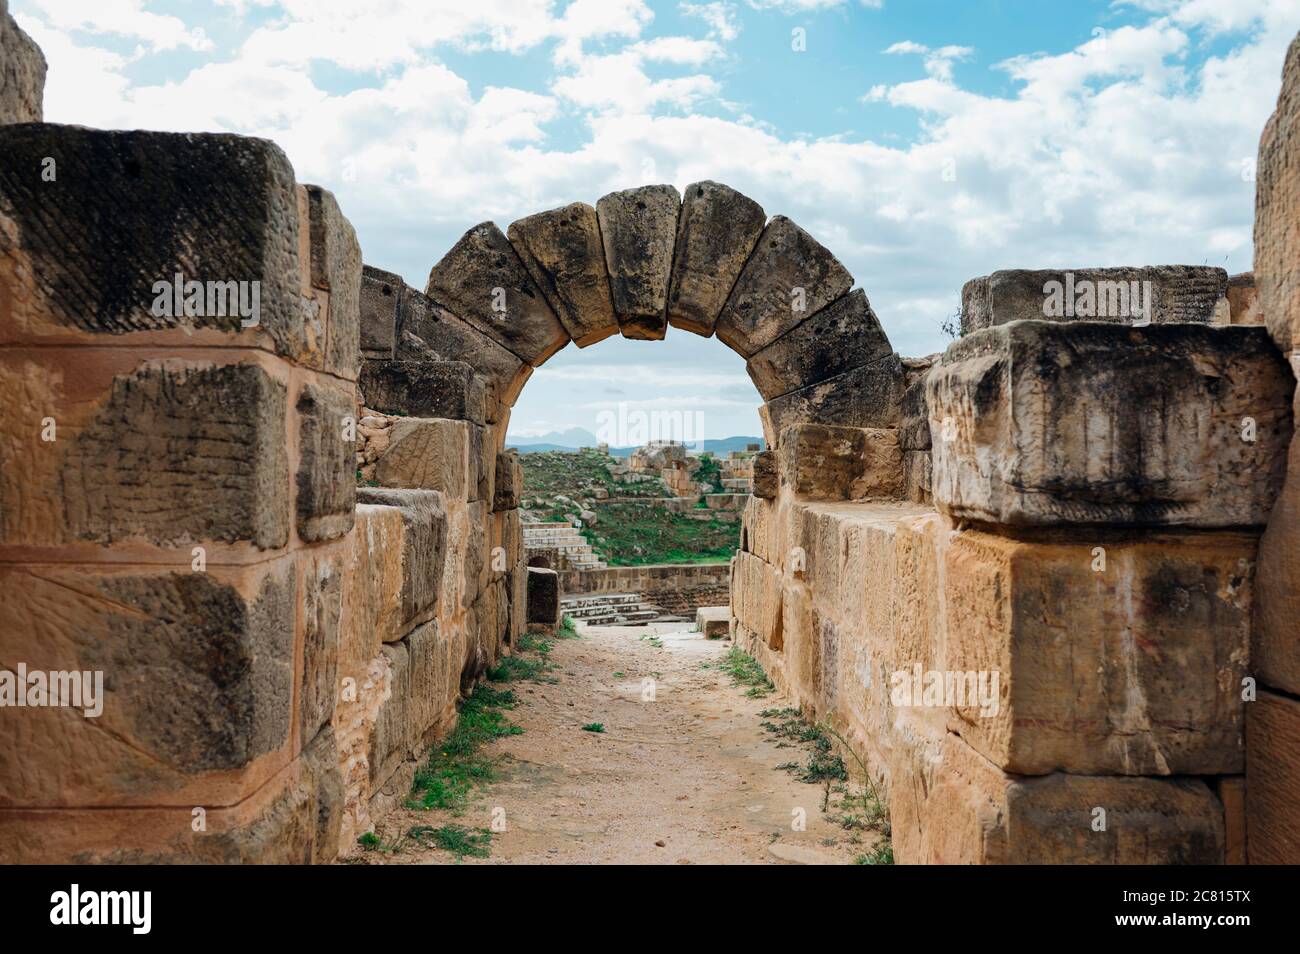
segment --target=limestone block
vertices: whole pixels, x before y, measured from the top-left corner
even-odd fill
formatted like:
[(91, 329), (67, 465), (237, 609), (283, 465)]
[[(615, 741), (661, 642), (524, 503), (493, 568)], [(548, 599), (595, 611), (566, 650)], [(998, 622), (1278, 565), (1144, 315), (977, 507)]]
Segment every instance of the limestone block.
[(752, 493), (755, 497), (771, 499), (776, 497), (778, 490), (778, 461), (776, 453), (772, 451), (761, 451), (753, 459)]
[(494, 496), (494, 487), (496, 468), (496, 445), (491, 433), (487, 428), (470, 424), (467, 428), (469, 469), (469, 482), (467, 488), (467, 499), (473, 502), (484, 501), (490, 509)]
[(900, 407), (899, 438), (900, 447), (905, 451), (928, 451), (932, 445), (927, 398), (925, 373), (920, 373), (913, 378), (904, 391)]
[(373, 727), (368, 749), (371, 769), (370, 781), (372, 790), (380, 788), (408, 755), (408, 741), (412, 734), (410, 723), (411, 712), (414, 702), (411, 691), (411, 670), (409, 650), (405, 640), (381, 646), (381, 654), (386, 658), (391, 674), (390, 693), (380, 707), (378, 717)]
[(324, 369), (354, 381), (359, 370), (360, 302), (362, 267), (360, 247), (353, 227), (341, 211), (333, 194), (318, 186), (304, 186), (308, 201), (309, 268), (311, 287), (326, 292), (325, 319), (326, 336)]
[(1300, 864), (1300, 750), (1300, 702), (1292, 698), (1261, 690), (1256, 701), (1247, 705), (1247, 749), (1246, 794), (1247, 850), (1249, 864)]
[(442, 578), (448, 547), (447, 515), (441, 493), (428, 490), (370, 488), (357, 488), (358, 503), (383, 505), (396, 507), (401, 511), (403, 521), (401, 610), (402, 632), (408, 631), (411, 625), (428, 619), (437, 600), (439, 583)]
[(938, 507), (954, 516), (1018, 526), (1062, 524), (1122, 524), (1216, 527), (1263, 526), (1281, 485), (1293, 425), (1290, 401), (1294, 379), (1260, 327), (1160, 325), (1138, 328), (1089, 322), (1033, 321), (999, 325), (956, 341), (926, 378), (932, 435), (934, 496)]
[(342, 629), (343, 594), (343, 548), (322, 549), (316, 548), (298, 553), (298, 591), (301, 596), (303, 631), (303, 658), (299, 702), (300, 736), (312, 739), (332, 718), (339, 691), (339, 664)]
[(0, 629), (5, 635), (4, 669), (15, 675), (56, 672), (81, 673), (100, 673), (97, 706), (84, 694), (80, 706), (5, 708), (0, 724), (0, 806), (194, 805), (232, 803), (244, 797), (289, 761), (294, 683), (295, 583), (291, 559), (238, 569), (210, 566), (207, 572), (152, 570), (134, 566), (97, 570), (57, 564), (0, 570)]
[(1242, 682), (1248, 673), (1255, 540), (1249, 534), (1117, 536), (1058, 543), (1021, 542), (976, 530), (950, 534), (935, 526), (935, 539), (942, 552), (946, 636), (939, 670), (961, 674), (998, 673), (997, 701), (988, 708), (970, 698), (971, 678), (964, 675), (965, 704), (954, 704), (955, 729), (970, 745), (1001, 768), (1019, 774), (1044, 774), (1058, 770), (1081, 774), (1134, 775), (1201, 775), (1241, 773), (1244, 757)]
[(895, 427), (899, 421), (901, 401), (905, 386), (901, 361), (897, 355), (891, 354), (870, 365), (864, 365), (831, 378), (773, 399), (764, 405), (770, 422), (770, 430), (778, 437), (790, 425), (803, 422), (856, 427)]
[(775, 650), (782, 648), (782, 614), (783, 592), (780, 574), (773, 566), (749, 553), (739, 552), (732, 566), (732, 610), (737, 619), (766, 645)]
[(1247, 272), (1229, 277), (1226, 295), (1229, 307), (1229, 323), (1236, 325), (1257, 325), (1265, 323), (1259, 301), (1258, 290), (1255, 284), (1253, 272)]
[(892, 355), (892, 348), (863, 291), (857, 289), (805, 319), (751, 357), (747, 364), (747, 370), (760, 394), (768, 401), (862, 366), (874, 365)]
[(853, 284), (852, 276), (827, 249), (789, 219), (778, 214), (768, 223), (733, 288), (717, 320), (716, 331), (718, 338), (748, 359), (795, 326), (846, 294)]
[(465, 422), (436, 418), (400, 418), (393, 426), (388, 447), (377, 461), (376, 478), (382, 486), (388, 487), (442, 491), (448, 500), (467, 500), (470, 493), (470, 430), (475, 426)]
[(1300, 696), (1300, 605), (1300, 440), (1293, 438), (1288, 453), (1289, 466), (1283, 488), (1271, 513), (1259, 547), (1252, 663), (1262, 682)]
[(1244, 776), (1220, 776), (1210, 782), (1212, 789), (1223, 807), (1225, 832), (1225, 865), (1247, 865), (1246, 808), (1246, 785)]
[(1297, 134), (1297, 122), (1300, 117), (1300, 36), (1289, 46), (1282, 73), (1282, 82), (1276, 109), (1264, 127), (1260, 142), (1257, 171), (1254, 233), (1254, 272), (1260, 307), (1267, 328), (1281, 351), (1288, 354), (1300, 347), (1300, 275), (1294, 266), (1300, 251), (1300, 181), (1297, 171), (1300, 166), (1300, 138)]
[(366, 406), (385, 413), (427, 418), (442, 418), (462, 420), (481, 425), (485, 423), (485, 385), (471, 365), (460, 361), (427, 362), (421, 361), (383, 361), (367, 360), (363, 363), (359, 384)]
[(347, 438), (354, 433), (356, 412), (355, 401), (352, 393), (305, 384), (295, 407), (299, 417), (299, 441), (296, 512), (298, 536), (305, 541), (317, 541), (336, 538), (353, 527), (356, 496), (355, 440)]
[(520, 494), (523, 487), (523, 473), (517, 449), (505, 449), (496, 456), (493, 507), (494, 512), (514, 509), (519, 506)]
[(339, 658), (339, 671), (355, 680), (360, 685), (382, 642), (399, 639), (404, 631), (402, 609), (404, 527), (401, 511), (396, 507), (360, 503), (356, 509), (356, 531), (348, 537), (342, 570), (343, 585)]
[(776, 503), (752, 495), (747, 502), (742, 519), (742, 544), (740, 549), (752, 553), (760, 559), (773, 564), (777, 563), (778, 529), (779, 512)]
[[(223, 134), (100, 131), (80, 126), (43, 125), (0, 126), (0, 264), (0, 284), (10, 289), (0, 327), (0, 342), (121, 344), (115, 336), (146, 331), (148, 341), (176, 345), (266, 344), (285, 357), (319, 366), (325, 342), (303, 296), (307, 264), (300, 258), (300, 210), (292, 168), (281, 149), (267, 140)], [(41, 174), (46, 156), (56, 160), (57, 180), (46, 183)], [(181, 275), (181, 302), (173, 286)]]
[(890, 803), (894, 856), (901, 864), (1219, 864), (1224, 858), (1223, 808), (1202, 781), (1190, 779), (1154, 779), (1056, 774), (1027, 780), (1001, 772), (954, 735), (945, 734), (941, 741), (915, 745), (893, 766)]
[(424, 741), (430, 729), (438, 723), (443, 709), (454, 703), (455, 693), (450, 691), (443, 674), (451, 662), (446, 658), (449, 648), (447, 641), (440, 639), (439, 621), (435, 619), (412, 630), (403, 640), (407, 650), (410, 698), (406, 710), (404, 741), (407, 752), (416, 757), (423, 755)]
[(962, 335), (1017, 320), (1095, 321), (1127, 324), (1142, 323), (1210, 323), (1229, 285), (1226, 270), (1212, 266), (1168, 266), (1054, 270), (1004, 270), (971, 280), (962, 287)]
[(406, 287), (401, 276), (365, 264), (359, 294), (359, 346), (364, 357), (391, 360), (396, 356), (398, 317), (404, 291)]
[(571, 340), (506, 237), (493, 222), (484, 222), (470, 229), (432, 269), (425, 294), (503, 346), (522, 361), (537, 368)]
[(47, 68), (45, 59), (39, 47), (15, 22), (7, 12), (7, 0), (0, 0), (0, 124), (41, 122), (43, 118), (43, 94)]
[(527, 567), (527, 621), (530, 625), (535, 624), (548, 627), (558, 626), (560, 621), (560, 592), (559, 577), (555, 570), (537, 567)]
[(396, 355), (398, 359), (425, 361), (460, 361), (468, 364), (487, 382), (487, 420), (495, 421), (494, 405), (512, 406), (532, 371), (532, 366), (522, 361), (497, 341), (454, 315), (425, 295), (408, 287), (402, 292), (398, 322), (399, 331)]
[(902, 489), (902, 458), (895, 431), (891, 429), (838, 427), (815, 424), (794, 424), (782, 433), (782, 482), (801, 498), (816, 500), (848, 500), (900, 496)]
[(464, 583), (462, 607), (469, 608), (488, 584), (491, 576), (490, 549), (489, 502), (468, 502), (465, 512), (466, 517), (464, 534), (461, 539), (464, 545), (463, 554), (463, 575)]
[(731, 619), (731, 611), (729, 606), (720, 606), (718, 607), (699, 607), (696, 612), (696, 629), (707, 639), (714, 639), (723, 638), (729, 635)]
[(673, 262), (675, 237), (681, 200), (677, 191), (672, 185), (653, 185), (611, 193), (598, 200), (596, 208), (609, 276), (613, 304), (623, 336), (630, 338), (656, 340), (665, 338), (667, 297)]
[(577, 346), (585, 347), (618, 332), (619, 328), (615, 313), (596, 210), (585, 203), (579, 202), (518, 220), (509, 226), (507, 235), (533, 280)]
[(725, 185), (707, 180), (687, 185), (677, 226), (672, 274), (667, 303), (667, 320), (674, 326), (706, 336), (713, 334), (717, 318), (739, 274), (762, 233), (767, 215), (758, 203)]
[[(15, 412), (0, 419), (0, 544), (51, 545), (83, 539), (106, 545), (136, 538), (164, 548), (216, 541), (250, 541), (264, 550), (286, 545), (292, 508), (288, 476), (285, 385), (258, 365), (186, 366), (165, 361), (139, 363), (130, 353), (116, 348), (92, 364), (80, 359), (74, 349), (49, 349), (39, 354), (17, 352), (0, 359), (0, 396)], [(57, 428), (52, 441), (42, 440), (43, 420), (48, 417)]]

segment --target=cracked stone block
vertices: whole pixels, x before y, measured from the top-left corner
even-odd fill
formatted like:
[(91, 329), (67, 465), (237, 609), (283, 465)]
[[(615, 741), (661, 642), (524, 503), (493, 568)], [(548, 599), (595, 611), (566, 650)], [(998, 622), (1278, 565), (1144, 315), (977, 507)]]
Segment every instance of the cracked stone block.
[(493, 222), (485, 222), (470, 229), (432, 269), (425, 294), (480, 331), (500, 344), (525, 363), (536, 368), (569, 342), (569, 336), (506, 237)]
[(747, 371), (764, 400), (770, 400), (863, 366), (873, 365), (889, 357), (893, 350), (863, 291), (858, 288), (800, 323), (757, 353), (747, 363)]
[[(251, 341), (269, 340), (275, 352), (294, 361), (317, 362), (324, 342), (316, 340), (300, 275), (299, 204), (292, 168), (282, 150), (267, 140), (223, 134), (100, 131), (81, 126), (42, 125), (0, 126), (0, 284), (9, 287), (12, 312), (0, 331), (0, 341), (120, 343), (107, 339), (134, 332), (164, 333), (167, 344), (228, 343), (233, 335)], [(56, 180), (42, 180), (45, 157), (55, 159)]]
[(859, 367), (773, 399), (764, 405), (770, 424), (770, 431), (778, 440), (786, 428), (797, 423), (811, 423), (855, 427), (894, 427), (899, 423), (901, 402), (905, 384), (902, 363), (896, 354), (889, 354), (872, 364)]
[(0, 124), (17, 123), (38, 123), (43, 121), (43, 97), (47, 66), (45, 59), (39, 47), (16, 23), (8, 13), (6, 0), (0, 0)]
[(753, 487), (752, 492), (755, 497), (766, 499), (772, 499), (777, 496), (779, 484), (778, 477), (778, 459), (776, 453), (772, 451), (762, 451), (753, 457)]
[(248, 775), (261, 757), (280, 752), (288, 762), (294, 691), (294, 633), (296, 594), (291, 560), (248, 568), (171, 572), (129, 567), (100, 570), (57, 564), (0, 570), (0, 628), (5, 634), (5, 670), (35, 672), (101, 673), (100, 713), (87, 718), (84, 695), (81, 708), (47, 706), (7, 710), (0, 722), (0, 806), (196, 805), (208, 799), (237, 802), (279, 765)]
[(725, 185), (708, 180), (690, 184), (685, 190), (677, 231), (673, 267), (667, 302), (667, 316), (670, 325), (706, 336), (713, 334), (719, 313), (764, 228), (766, 214), (758, 203)]
[(359, 298), (359, 346), (364, 357), (391, 360), (396, 357), (398, 317), (404, 291), (407, 287), (399, 275), (364, 265)]
[(1095, 321), (1127, 324), (1156, 323), (1210, 323), (1229, 288), (1226, 270), (1217, 267), (1168, 265), (1147, 267), (1094, 268), (1058, 270), (1004, 270), (974, 279), (962, 286), (962, 335), (1017, 320)]
[(396, 507), (401, 511), (403, 524), (402, 549), (401, 617), (404, 633), (413, 625), (429, 618), (437, 600), (448, 548), (447, 513), (439, 491), (359, 487), (357, 491), (358, 503)]
[(1263, 319), (1278, 348), (1286, 355), (1300, 348), (1300, 277), (1294, 265), (1300, 255), (1300, 171), (1300, 82), (1300, 40), (1299, 36), (1289, 46), (1282, 73), (1282, 82), (1275, 111), (1263, 128), (1258, 155), (1254, 231), (1254, 275)]
[(382, 486), (388, 487), (442, 491), (448, 500), (466, 500), (470, 490), (470, 432), (474, 427), (466, 422), (442, 419), (402, 418), (393, 423), (388, 447), (379, 459), (376, 470), (376, 478)]
[(610, 283), (613, 304), (623, 336), (636, 339), (657, 340), (665, 337), (667, 324), (666, 311), (668, 288), (672, 270), (675, 238), (681, 199), (672, 185), (653, 185), (611, 193), (601, 198), (596, 207)]
[(717, 320), (716, 331), (718, 338), (748, 359), (794, 327), (847, 293), (853, 284), (853, 277), (826, 248), (788, 218), (777, 215), (768, 223), (733, 288)]
[(1247, 850), (1249, 864), (1300, 864), (1300, 832), (1295, 821), (1300, 814), (1300, 701), (1274, 692), (1260, 691), (1256, 701), (1247, 704), (1247, 759), (1246, 790)]
[(596, 211), (591, 205), (579, 202), (518, 220), (509, 226), (507, 234), (537, 287), (541, 289), (551, 307), (576, 345), (581, 348), (597, 342), (619, 331)]
[[(290, 510), (286, 445), (286, 388), (257, 365), (241, 364), (211, 367), (142, 366), (135, 373), (114, 375), (111, 388), (86, 422), (42, 452), (60, 455), (59, 473), (63, 529), (39, 527), (39, 543), (72, 538), (107, 544), (135, 538), (168, 547), (206, 541), (250, 541), (262, 549), (282, 547), (287, 541)], [(22, 509), (23, 490), (5, 487), (0, 506), (5, 512), (6, 543), (32, 537), (37, 529), (20, 527), (11, 506)]]
[(1028, 321), (996, 326), (953, 343), (927, 377), (935, 504), (952, 516), (1017, 526), (1065, 524), (1117, 524), (1213, 528), (1263, 526), (1281, 486), (1293, 427), (1291, 402), (1294, 380), (1262, 327), (1241, 326), (1154, 325), (1140, 328), (1091, 322)]
[(780, 456), (783, 482), (801, 498), (812, 500), (856, 500), (899, 497), (902, 491), (902, 458), (895, 431), (891, 429), (843, 427), (801, 423), (793, 425), (783, 433)]
[(518, 508), (523, 484), (522, 467), (517, 449), (510, 448), (503, 451), (496, 456), (496, 467), (493, 507), (493, 511), (503, 511)]
[(366, 360), (363, 364), (358, 385), (364, 399), (365, 406), (384, 413), (415, 417), (462, 420), (481, 425), (485, 422), (485, 383), (470, 364), (460, 361), (382, 361)]
[(485, 382), (486, 420), (495, 423), (501, 411), (513, 405), (533, 369), (496, 341), (450, 313), (427, 296), (407, 287), (401, 296), (396, 357), (401, 360), (424, 361), (458, 361), (468, 363)]
[(325, 369), (348, 379), (355, 379), (359, 369), (360, 301), (362, 274), (361, 250), (353, 227), (341, 211), (333, 194), (319, 186), (305, 185), (309, 212), (310, 281), (312, 288), (327, 292)]
[(544, 626), (549, 628), (558, 627), (560, 620), (560, 587), (558, 574), (552, 569), (536, 567), (527, 567), (527, 624)]
[(348, 532), (353, 527), (356, 498), (355, 440), (348, 440), (348, 423), (355, 425), (356, 405), (351, 393), (305, 384), (301, 392), (296, 407), (299, 417), (299, 461), (297, 475), (297, 527), (299, 538), (311, 542), (336, 538)]

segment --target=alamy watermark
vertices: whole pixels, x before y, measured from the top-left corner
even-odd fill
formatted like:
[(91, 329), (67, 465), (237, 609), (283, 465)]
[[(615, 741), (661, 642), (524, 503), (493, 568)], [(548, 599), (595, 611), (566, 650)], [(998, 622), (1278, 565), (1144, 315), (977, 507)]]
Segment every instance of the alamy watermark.
[(1076, 279), (1073, 272), (1064, 272), (1064, 282), (1053, 279), (1046, 282), (1043, 287), (1044, 298), (1043, 315), (1049, 318), (1115, 318), (1151, 320), (1152, 308), (1152, 282), (1145, 280), (1123, 281)]
[(155, 317), (177, 319), (190, 318), (239, 317), (241, 328), (256, 327), (260, 322), (260, 281), (210, 281), (186, 280), (183, 273), (177, 272), (171, 281), (163, 280), (154, 283), (152, 290), (155, 297), (150, 310)]
[(28, 670), (25, 663), (19, 663), (14, 671), (0, 669), (0, 708), (49, 707), (55, 708), (64, 707), (81, 709), (85, 718), (95, 718), (102, 714), (103, 706), (103, 685), (104, 675), (102, 671), (58, 671)]
[(919, 662), (911, 670), (896, 670), (891, 675), (891, 703), (897, 707), (978, 707), (980, 716), (987, 718), (995, 717), (999, 710), (999, 671), (953, 671), (923, 670)]
[(602, 410), (596, 414), (596, 434), (599, 442), (614, 447), (642, 446), (654, 443), (678, 443), (686, 446), (688, 450), (698, 454), (704, 451), (704, 413), (698, 410), (632, 410), (627, 402), (619, 402), (615, 408)]

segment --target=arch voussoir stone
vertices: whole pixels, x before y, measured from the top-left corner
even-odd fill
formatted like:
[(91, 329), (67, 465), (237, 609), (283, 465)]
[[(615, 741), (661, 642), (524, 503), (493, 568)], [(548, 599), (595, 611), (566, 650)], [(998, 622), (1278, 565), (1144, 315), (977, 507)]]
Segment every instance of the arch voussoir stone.
[(626, 337), (643, 340), (659, 340), (665, 337), (667, 324), (666, 309), (681, 198), (672, 185), (650, 185), (608, 194), (597, 202), (596, 211), (603, 243), (613, 305), (622, 334)]
[(677, 229), (675, 253), (667, 305), (667, 320), (673, 326), (705, 336), (713, 335), (718, 316), (764, 228), (766, 213), (758, 203), (726, 185), (707, 180), (690, 184), (685, 190)]
[(432, 269), (425, 293), (531, 366), (536, 368), (570, 341), (569, 335), (529, 275), (524, 264), (506, 237), (493, 222), (484, 222), (470, 229)]
[(867, 428), (893, 428), (899, 424), (905, 379), (901, 357), (891, 352), (872, 362), (780, 396), (766, 403), (765, 407), (770, 426), (770, 439), (779, 444), (782, 431), (796, 423), (809, 423)]
[(735, 284), (717, 320), (716, 331), (718, 338), (748, 359), (795, 326), (845, 294), (853, 286), (853, 277), (834, 255), (808, 233), (786, 217), (777, 215), (769, 222)]
[(536, 284), (576, 345), (582, 348), (619, 332), (596, 210), (586, 203), (576, 203), (523, 218), (509, 225), (507, 236)]

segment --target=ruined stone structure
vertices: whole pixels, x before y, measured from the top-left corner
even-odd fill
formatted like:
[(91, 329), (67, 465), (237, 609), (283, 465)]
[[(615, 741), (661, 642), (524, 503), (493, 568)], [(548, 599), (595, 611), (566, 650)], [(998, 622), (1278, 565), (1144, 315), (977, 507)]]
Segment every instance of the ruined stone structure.
[[(795, 224), (721, 184), (653, 185), (467, 232), (432, 269), (424, 292), (363, 263), (355, 235), (328, 190), (300, 184), (273, 143), (228, 135), (107, 132), (39, 123), (44, 60), (0, 9), (0, 348), (0, 388), (11, 411), (0, 426), (0, 667), (106, 674), (102, 716), (56, 706), (0, 712), (0, 860), (329, 861), (409, 791), (414, 763), (454, 722), (456, 701), (523, 630), (557, 625), (563, 581), (554, 569), (525, 565), (517, 456), (502, 449), (511, 407), (533, 369), (570, 342), (714, 333), (742, 357), (760, 394), (767, 450), (753, 457), (740, 549), (730, 568), (731, 631), (808, 714), (832, 721), (864, 761), (887, 799), (899, 862), (1131, 862), (1300, 861), (1300, 616), (1300, 444), (1293, 441), (1300, 318), (1299, 47), (1289, 53), (1282, 97), (1261, 143), (1254, 300), (1219, 270), (1181, 267), (1059, 276), (1106, 296), (1105, 314), (1045, 314), (1043, 274), (999, 272), (966, 286), (965, 335), (941, 356), (907, 361), (894, 352), (865, 294), (831, 253)], [(1118, 315), (1121, 277), (1141, 311)]]

